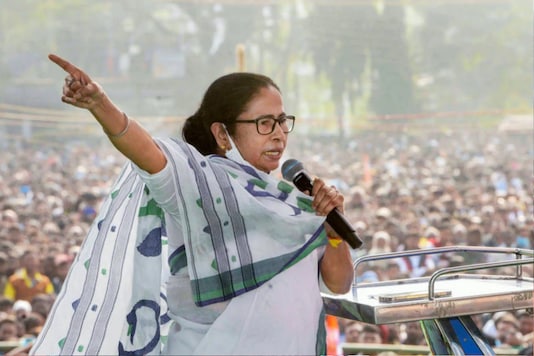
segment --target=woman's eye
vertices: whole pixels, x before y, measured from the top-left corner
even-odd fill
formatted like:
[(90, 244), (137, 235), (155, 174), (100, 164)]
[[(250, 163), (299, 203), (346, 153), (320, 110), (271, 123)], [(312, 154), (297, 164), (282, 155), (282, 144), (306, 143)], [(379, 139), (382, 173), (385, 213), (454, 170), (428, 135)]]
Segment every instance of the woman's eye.
[(259, 123), (260, 125), (265, 126), (271, 126), (272, 124), (272, 119), (266, 118), (259, 121)]

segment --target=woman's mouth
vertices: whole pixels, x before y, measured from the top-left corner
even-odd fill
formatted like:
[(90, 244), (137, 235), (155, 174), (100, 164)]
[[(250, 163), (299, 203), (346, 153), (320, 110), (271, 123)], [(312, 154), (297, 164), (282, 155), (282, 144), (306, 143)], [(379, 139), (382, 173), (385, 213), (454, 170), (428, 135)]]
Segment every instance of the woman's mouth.
[(277, 159), (281, 158), (282, 154), (282, 151), (280, 150), (274, 150), (272, 151), (268, 151), (264, 152), (264, 155), (268, 157), (273, 159)]

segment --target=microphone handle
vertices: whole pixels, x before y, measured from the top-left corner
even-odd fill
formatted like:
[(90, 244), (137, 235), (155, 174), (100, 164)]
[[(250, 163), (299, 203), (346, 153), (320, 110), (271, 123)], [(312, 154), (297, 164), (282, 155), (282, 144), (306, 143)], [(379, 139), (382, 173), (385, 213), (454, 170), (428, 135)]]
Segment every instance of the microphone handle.
[[(326, 220), (333, 229), (339, 234), (341, 238), (348, 242), (353, 249), (359, 248), (363, 244), (350, 224), (342, 214), (336, 208), (327, 215)], [(305, 171), (301, 171), (293, 178), (293, 182), (298, 189), (303, 192), (308, 191), (311, 193), (313, 188), (312, 179)]]
[(307, 191), (311, 194), (313, 187), (312, 180), (310, 176), (305, 172), (301, 172), (295, 176), (293, 180), (294, 185), (301, 191), (303, 192)]
[(359, 238), (356, 232), (352, 227), (350, 223), (346, 220), (345, 216), (338, 211), (337, 208), (335, 208), (327, 215), (326, 220), (333, 229), (338, 233), (340, 237), (344, 240), (354, 249), (358, 248), (362, 245), (362, 241)]

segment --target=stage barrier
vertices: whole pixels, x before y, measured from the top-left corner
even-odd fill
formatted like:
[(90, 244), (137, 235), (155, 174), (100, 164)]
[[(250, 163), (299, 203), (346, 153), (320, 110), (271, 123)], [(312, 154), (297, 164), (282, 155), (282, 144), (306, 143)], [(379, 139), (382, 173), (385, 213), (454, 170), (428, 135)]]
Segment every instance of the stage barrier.
[[(366, 283), (354, 283), (352, 291), (343, 295), (322, 294), (327, 314), (374, 324), (386, 324), (415, 321), (420, 321), (431, 352), (438, 355), (492, 355), (496, 354), (471, 318), (472, 315), (508, 310), (528, 309), (532, 313), (533, 302), (534, 278), (523, 275), (523, 265), (534, 265), (534, 250), (512, 248), (457, 246), (407, 251), (364, 256), (354, 261), (355, 272), (361, 264), (366, 262), (420, 255), (451, 253), (486, 254), (501, 254), (516, 257), (498, 262), (478, 263), (438, 269), (431, 275), (425, 277)], [(509, 267), (515, 271), (512, 275), (499, 274), (499, 268)], [(485, 273), (465, 273), (481, 270)]]

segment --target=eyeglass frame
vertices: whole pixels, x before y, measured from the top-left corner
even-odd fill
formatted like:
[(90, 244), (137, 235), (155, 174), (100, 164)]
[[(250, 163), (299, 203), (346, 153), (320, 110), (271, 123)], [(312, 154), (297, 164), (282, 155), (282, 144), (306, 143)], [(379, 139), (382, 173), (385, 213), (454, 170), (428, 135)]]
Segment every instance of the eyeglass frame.
[[(268, 135), (274, 132), (277, 122), (284, 131), (281, 120), (285, 119), (286, 121), (289, 120), (292, 122), (291, 128), (287, 132), (283, 131), (285, 134), (290, 133), (294, 129), (295, 123), (295, 119), (296, 119), (294, 115), (290, 115), (282, 114), (277, 118), (273, 114), (263, 115), (255, 119), (245, 120), (235, 120), (234, 123), (255, 123), (258, 134), (263, 135)], [(270, 132), (266, 133), (261, 133), (259, 127), (259, 121), (265, 119), (273, 119), (273, 124)]]

